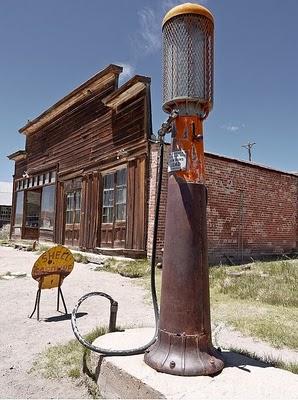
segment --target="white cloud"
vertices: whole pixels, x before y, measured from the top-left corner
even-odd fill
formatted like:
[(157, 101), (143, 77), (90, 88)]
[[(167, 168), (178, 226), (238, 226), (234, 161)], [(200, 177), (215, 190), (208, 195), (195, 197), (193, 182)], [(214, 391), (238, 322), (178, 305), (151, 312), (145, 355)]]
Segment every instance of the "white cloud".
[(231, 125), (230, 125), (226, 127), (227, 130), (233, 132), (235, 132), (239, 130), (240, 128), (239, 126)]
[(238, 125), (232, 124), (228, 124), (226, 125), (222, 125), (221, 128), (229, 132), (235, 133), (236, 132), (240, 130), (240, 129), (245, 127), (245, 125), (243, 124)]
[(123, 71), (120, 75), (120, 83), (123, 83), (123, 81), (127, 80), (134, 76), (135, 72), (135, 66), (127, 62), (115, 62), (115, 64), (120, 66), (123, 67)]
[(139, 22), (140, 28), (137, 35), (136, 43), (139, 49), (138, 50), (142, 52), (146, 55), (151, 54), (155, 52), (160, 49), (161, 45), (161, 31), (159, 21), (159, 17), (158, 13), (151, 8), (147, 7), (138, 11)]
[[(161, 26), (162, 20), (166, 12), (167, 12), (173, 7), (179, 4), (184, 3), (180, 0), (162, 0), (157, 8), (145, 7), (138, 11), (137, 13), (139, 21), (139, 29), (136, 33), (135, 37), (132, 38), (132, 45), (138, 53), (137, 56), (143, 56), (152, 54), (161, 49)], [(201, 0), (200, 3), (205, 4), (207, 3), (207, 0)]]

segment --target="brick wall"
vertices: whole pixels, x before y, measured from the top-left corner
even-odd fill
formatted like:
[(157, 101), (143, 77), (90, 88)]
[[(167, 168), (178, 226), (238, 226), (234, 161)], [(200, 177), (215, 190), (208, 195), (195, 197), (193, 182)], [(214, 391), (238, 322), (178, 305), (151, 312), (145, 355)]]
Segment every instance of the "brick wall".
[[(150, 258), (152, 251), (152, 244), (153, 236), (154, 222), (156, 199), (157, 177), (157, 167), (159, 164), (159, 145), (151, 144), (150, 147), (149, 170), (149, 193), (148, 216), (148, 224), (147, 247), (147, 253)], [(169, 151), (169, 146), (166, 144), (164, 152), (164, 157), (162, 186), (160, 207), (159, 216), (159, 225), (157, 243), (157, 256), (159, 260), (161, 259), (164, 240), (165, 224), (166, 211), (167, 189), (167, 180), (168, 178), (167, 167)]]
[[(212, 263), (245, 260), (271, 254), (279, 254), (285, 252), (297, 251), (298, 234), (298, 176), (281, 172), (268, 168), (217, 155), (205, 153), (206, 169), (206, 183), (208, 190), (208, 232), (209, 262)], [(151, 147), (151, 163), (148, 241), (147, 250), (150, 257), (152, 246), (153, 220), (154, 215), (157, 153), (158, 150), (155, 145)], [(167, 178), (167, 159), (165, 161), (162, 200), (161, 205), (160, 226), (158, 238), (158, 255), (160, 259), (162, 252), (164, 232)], [(169, 150), (169, 146), (166, 146), (166, 154)]]

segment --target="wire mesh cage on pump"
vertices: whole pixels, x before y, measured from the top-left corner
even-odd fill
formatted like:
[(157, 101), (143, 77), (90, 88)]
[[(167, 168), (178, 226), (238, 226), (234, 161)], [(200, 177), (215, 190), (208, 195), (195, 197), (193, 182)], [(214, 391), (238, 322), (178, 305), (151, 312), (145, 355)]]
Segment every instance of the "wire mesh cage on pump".
[(209, 10), (197, 4), (187, 3), (173, 8), (165, 16), (162, 29), (163, 35), (163, 107), (164, 111), (169, 113), (175, 108), (184, 111), (188, 114), (198, 109), (201, 111), (211, 111), (213, 100), (213, 51), (214, 43), (213, 34), (214, 30), (213, 17)]

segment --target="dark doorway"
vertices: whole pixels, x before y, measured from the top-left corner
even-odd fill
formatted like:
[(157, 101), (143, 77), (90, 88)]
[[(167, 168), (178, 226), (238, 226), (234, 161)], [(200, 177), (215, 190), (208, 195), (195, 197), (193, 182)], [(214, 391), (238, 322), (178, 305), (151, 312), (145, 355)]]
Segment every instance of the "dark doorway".
[(35, 189), (31, 190), (26, 190), (25, 193), (24, 216), (24, 229), (23, 238), (26, 239), (37, 240), (39, 237), (39, 224), (41, 204), (41, 189)]

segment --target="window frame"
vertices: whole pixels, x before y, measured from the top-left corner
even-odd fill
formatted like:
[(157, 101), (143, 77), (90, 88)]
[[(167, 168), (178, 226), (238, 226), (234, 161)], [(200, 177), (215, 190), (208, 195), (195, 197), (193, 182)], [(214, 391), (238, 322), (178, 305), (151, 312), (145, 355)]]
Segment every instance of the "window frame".
[[(128, 178), (127, 174), (128, 170), (127, 165), (123, 166), (123, 165), (116, 170), (108, 171), (102, 175), (103, 182), (102, 189), (102, 202), (101, 213), (102, 211), (101, 220), (101, 224), (110, 224), (121, 223), (126, 222), (127, 216), (127, 188)], [(113, 198), (112, 205), (105, 205), (105, 193), (112, 192), (113, 194)], [(118, 219), (118, 210), (117, 206), (124, 205), (124, 215), (123, 219)], [(105, 179), (109, 176), (113, 176), (112, 182), (112, 186), (105, 189)], [(118, 175), (121, 171), (125, 171), (125, 177), (123, 183), (119, 184), (117, 179)], [(117, 195), (118, 196), (119, 190), (123, 190), (125, 193), (125, 201), (118, 201)], [(111, 218), (107, 221), (104, 220), (105, 216), (110, 214)], [(105, 209), (110, 209), (113, 211), (110, 213), (105, 213)]]
[[(56, 184), (54, 183), (55, 184), (44, 185), (42, 188), (41, 198), (40, 207), (40, 217), (39, 228), (42, 230), (47, 230), (53, 232), (54, 232), (55, 228), (56, 216)], [(46, 226), (42, 225), (42, 218), (43, 208), (44, 194), (44, 190), (48, 190), (48, 188), (52, 188), (50, 189), (53, 190), (53, 200), (54, 198), (52, 210), (49, 212), (52, 212), (53, 216), (53, 225), (49, 227), (44, 227)]]
[[(39, 229), (40, 222), (41, 204), (42, 190), (41, 188), (35, 189), (31, 189), (31, 188), (25, 191), (24, 192), (24, 199), (23, 218), (23, 227), (26, 229)], [(36, 226), (32, 226), (27, 222), (28, 220), (28, 208), (27, 210), (28, 204), (28, 194), (30, 193), (39, 194), (39, 212), (38, 216), (37, 225)], [(35, 217), (37, 216), (31, 216), (31, 218)]]
[[(65, 208), (65, 224), (68, 225), (80, 224), (81, 220), (81, 208), (82, 192), (81, 188), (77, 188), (72, 190), (68, 190), (65, 194), (65, 199), (66, 203)], [(68, 197), (72, 198), (71, 202), (70, 203), (70, 208), (68, 208)], [(69, 221), (68, 216), (68, 212), (70, 216), (71, 214), (71, 218)], [(77, 218), (77, 215), (79, 215), (79, 218)], [(76, 206), (79, 204), (79, 207)]]
[[(15, 205), (14, 218), (14, 227), (21, 228), (23, 227), (24, 223), (24, 213), (25, 195), (25, 191), (21, 190), (22, 191), (18, 191), (16, 195)], [(21, 210), (19, 210), (20, 217), (21, 223), (16, 223), (17, 218), (18, 204), (18, 197), (20, 196), (22, 197), (21, 204)]]

